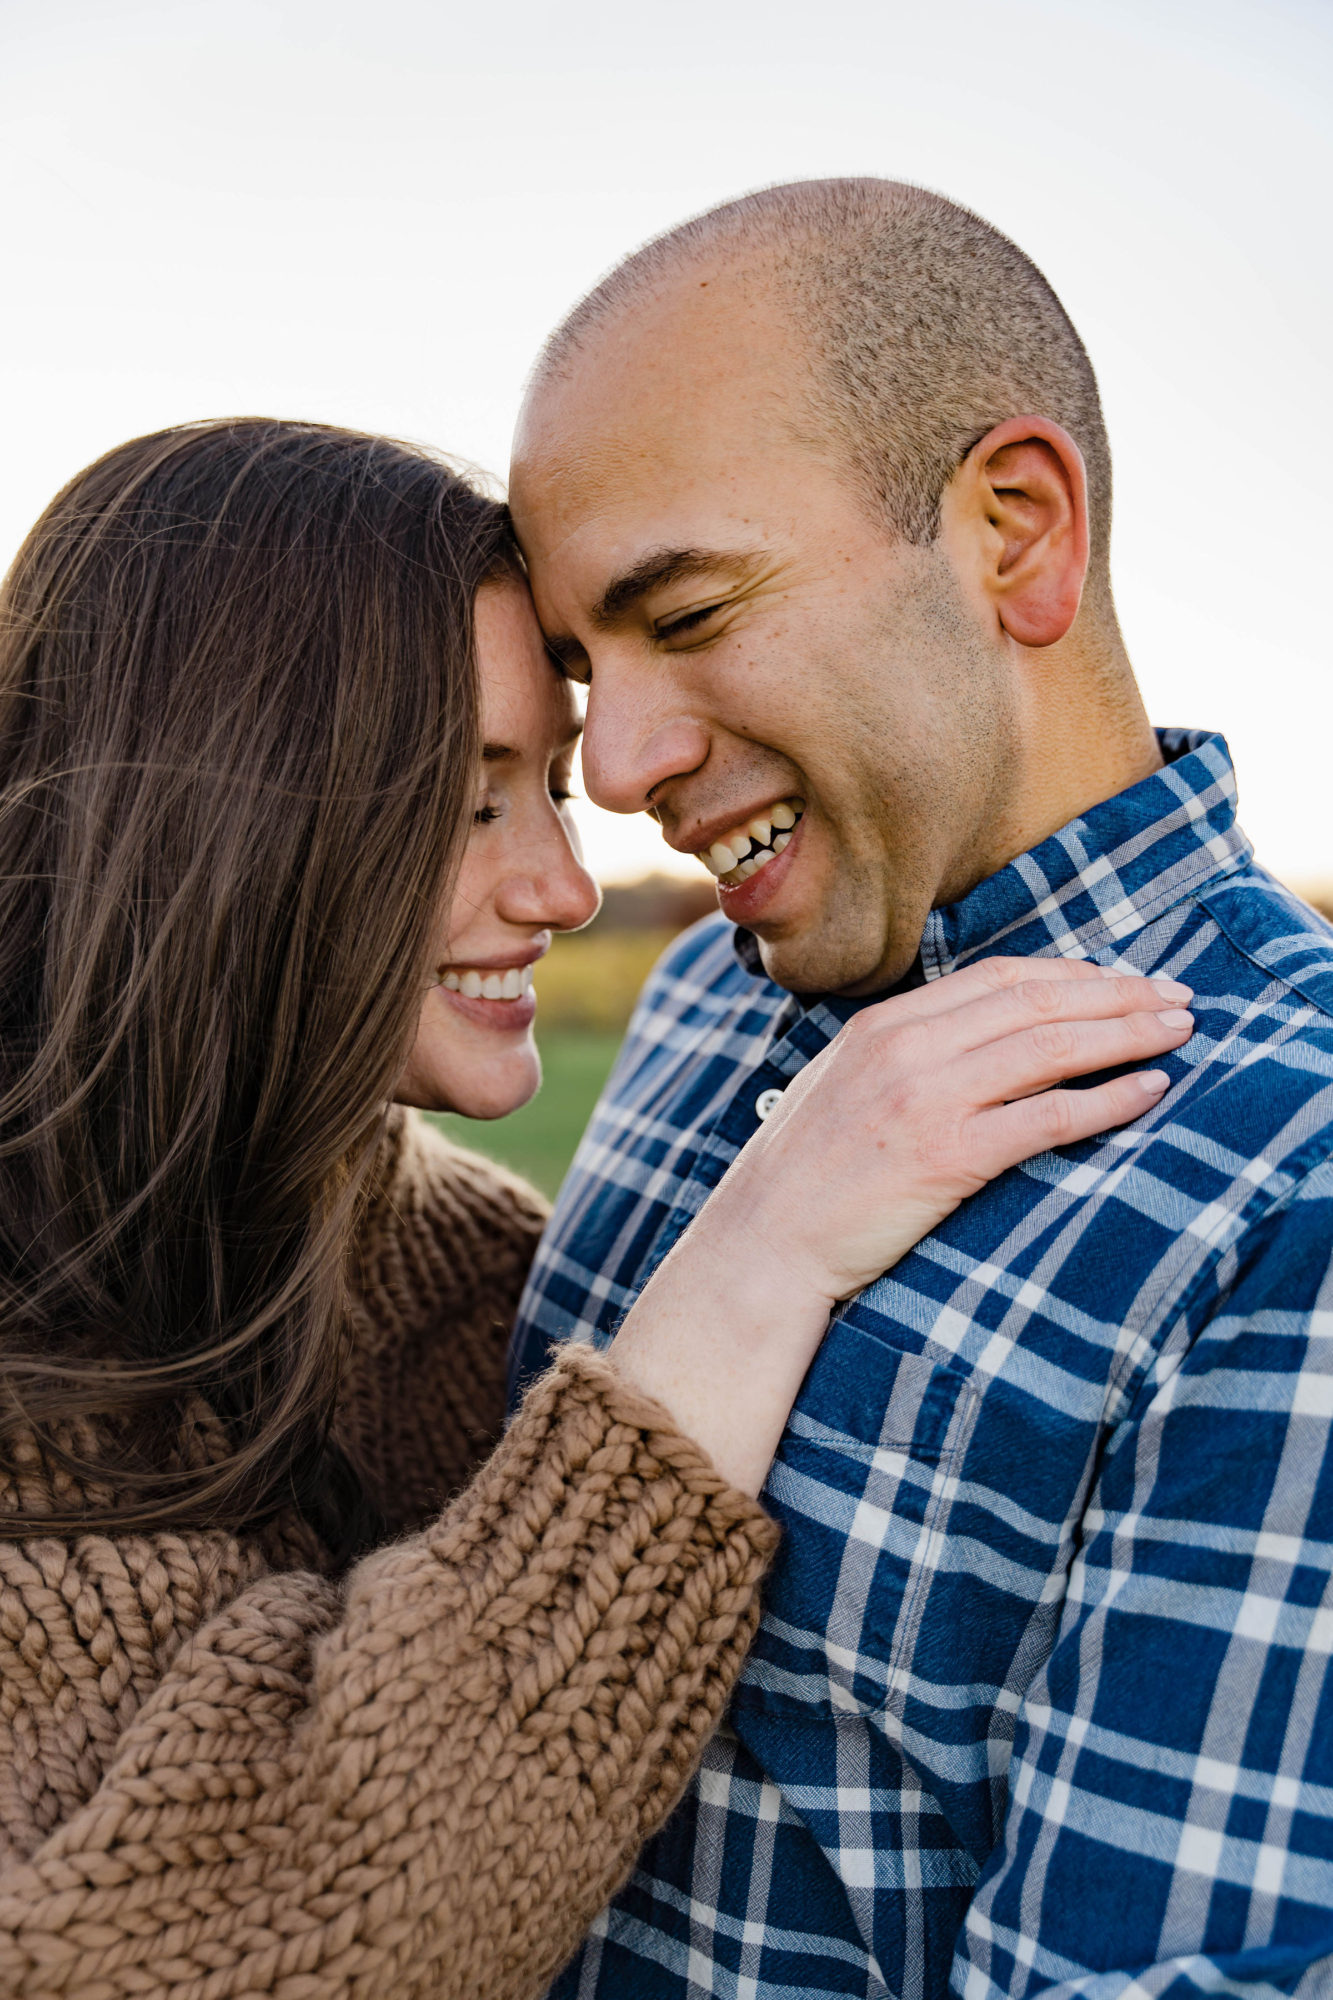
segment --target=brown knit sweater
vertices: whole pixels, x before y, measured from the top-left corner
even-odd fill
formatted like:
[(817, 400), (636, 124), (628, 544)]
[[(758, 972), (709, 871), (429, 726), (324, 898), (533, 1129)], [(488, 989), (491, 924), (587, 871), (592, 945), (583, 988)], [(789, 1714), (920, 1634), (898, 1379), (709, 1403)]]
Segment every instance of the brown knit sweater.
[[(205, 1530), (0, 1542), (0, 1993), (84, 2000), (212, 2000), (532, 1996), (546, 1984), (673, 1803), (719, 1714), (755, 1627), (758, 1586), (776, 1531), (753, 1501), (728, 1487), (658, 1406), (628, 1390), (591, 1349), (566, 1350), (467, 1488), (439, 1511), (499, 1429), (505, 1334), (542, 1218), (531, 1189), (445, 1142), (415, 1116), (394, 1115), (387, 1175), (364, 1232), (354, 1353), (337, 1422), (373, 1493), (403, 1535), (335, 1581), (308, 1530), (249, 1539)], [(49, 1505), (53, 1484), (31, 1446), (18, 1476), (0, 1480), (0, 1506), (12, 1514)]]

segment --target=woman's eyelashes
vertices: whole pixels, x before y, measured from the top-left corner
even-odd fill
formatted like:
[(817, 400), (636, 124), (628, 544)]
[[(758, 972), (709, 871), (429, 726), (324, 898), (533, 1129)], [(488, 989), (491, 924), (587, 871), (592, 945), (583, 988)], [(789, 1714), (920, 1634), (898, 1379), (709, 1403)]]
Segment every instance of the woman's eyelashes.
[[(576, 797), (570, 777), (560, 778), (553, 777), (547, 788), (550, 801), (560, 810)], [(488, 796), (473, 813), (473, 826), (486, 826), (498, 820), (504, 815), (504, 806)]]
[(562, 807), (576, 796), (573, 783), (574, 775), (574, 757), (567, 748), (548, 769), (547, 787), (550, 798), (558, 807)]

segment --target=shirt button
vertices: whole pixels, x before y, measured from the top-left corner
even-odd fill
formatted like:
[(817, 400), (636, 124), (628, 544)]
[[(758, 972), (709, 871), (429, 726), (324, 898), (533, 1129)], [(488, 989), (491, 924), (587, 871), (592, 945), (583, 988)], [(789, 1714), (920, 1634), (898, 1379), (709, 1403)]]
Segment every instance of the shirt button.
[(761, 1122), (766, 1120), (778, 1106), (781, 1101), (783, 1093), (782, 1088), (768, 1088), (759, 1094), (755, 1102), (755, 1113)]

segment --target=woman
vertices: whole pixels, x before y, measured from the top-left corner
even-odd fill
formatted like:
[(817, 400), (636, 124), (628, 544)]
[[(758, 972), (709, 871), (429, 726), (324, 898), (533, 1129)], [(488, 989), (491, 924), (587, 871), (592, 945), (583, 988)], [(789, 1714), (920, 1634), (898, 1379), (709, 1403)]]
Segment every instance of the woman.
[(542, 1217), (530, 1189), (447, 1143), (403, 1105), (501, 1116), (537, 1087), (529, 974), (554, 930), (583, 924), (597, 905), (564, 808), (577, 724), (569, 692), (546, 659), (502, 512), (424, 451), (316, 426), (250, 421), (184, 427), (114, 450), (71, 484), (36, 526), (5, 587), (0, 650), (0, 1987), (18, 1995), (522, 1996), (539, 1992), (677, 1796), (742, 1664), (775, 1531), (754, 1499), (832, 1305), (886, 1266), (984, 1178), (1045, 1146), (1139, 1114), (1161, 1090), (1160, 1072), (1041, 1098), (1043, 1085), (1178, 1045), (1154, 987), (1062, 966), (1037, 985), (985, 967), (869, 1011), (797, 1082), (633, 1308), (608, 1356), (572, 1349), (534, 1389), (496, 1450), (504, 1333)]

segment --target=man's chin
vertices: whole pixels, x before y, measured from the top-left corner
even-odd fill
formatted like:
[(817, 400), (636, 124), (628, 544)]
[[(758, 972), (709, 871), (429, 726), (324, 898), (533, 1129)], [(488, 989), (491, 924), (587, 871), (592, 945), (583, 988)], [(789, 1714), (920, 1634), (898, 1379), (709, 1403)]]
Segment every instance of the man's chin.
[(907, 968), (896, 971), (883, 950), (864, 942), (857, 951), (849, 950), (845, 941), (833, 939), (825, 934), (805, 937), (788, 935), (767, 940), (756, 935), (761, 962), (768, 979), (797, 995), (830, 995), (856, 997), (885, 989)]

